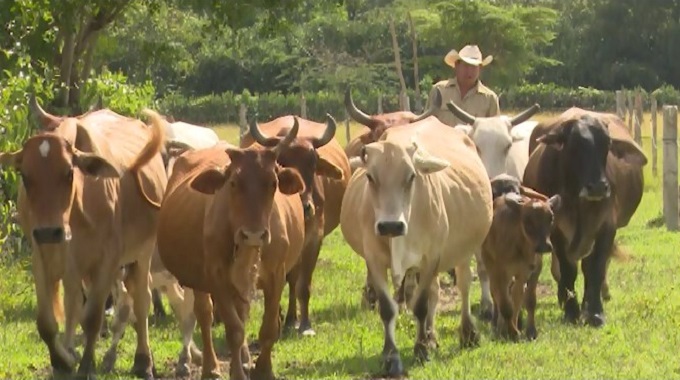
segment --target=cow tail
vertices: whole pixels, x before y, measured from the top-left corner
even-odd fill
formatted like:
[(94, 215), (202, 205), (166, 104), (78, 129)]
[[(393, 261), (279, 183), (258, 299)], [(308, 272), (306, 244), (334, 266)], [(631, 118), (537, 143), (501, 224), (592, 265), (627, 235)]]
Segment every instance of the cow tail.
[(138, 189), (146, 201), (156, 209), (160, 209), (160, 203), (153, 200), (146, 194), (143, 188), (140, 175), (141, 168), (148, 164), (156, 155), (160, 153), (164, 146), (165, 138), (165, 128), (162, 119), (159, 114), (146, 108), (143, 113), (148, 116), (151, 122), (150, 134), (150, 138), (147, 143), (142, 149), (130, 167), (129, 170), (133, 172), (135, 176)]

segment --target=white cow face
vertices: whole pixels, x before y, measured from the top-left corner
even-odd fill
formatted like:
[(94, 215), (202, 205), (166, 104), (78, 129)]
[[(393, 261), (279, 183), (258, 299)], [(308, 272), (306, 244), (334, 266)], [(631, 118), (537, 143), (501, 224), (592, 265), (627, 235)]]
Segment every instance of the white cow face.
[(365, 173), (375, 215), (375, 234), (382, 236), (393, 237), (407, 235), (412, 202), (423, 176), (440, 171), (449, 166), (449, 162), (432, 156), (414, 141), (407, 147), (387, 141), (382, 141), (366, 145), (360, 160), (360, 165), (366, 169)]
[(511, 133), (512, 126), (507, 118), (496, 117), (492, 118), (477, 118), (473, 126), (467, 125), (458, 125), (455, 128), (464, 132), (469, 135), (477, 147), (478, 153), (485, 167), (490, 178), (494, 177), (505, 172), (509, 152), (513, 142), (521, 140), (522, 136), (517, 136)]

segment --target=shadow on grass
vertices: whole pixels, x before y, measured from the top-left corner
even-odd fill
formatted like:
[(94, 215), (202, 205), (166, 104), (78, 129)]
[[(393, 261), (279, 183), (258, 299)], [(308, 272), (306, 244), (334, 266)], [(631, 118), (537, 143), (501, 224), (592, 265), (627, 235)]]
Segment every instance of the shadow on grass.
[(37, 312), (35, 308), (31, 304), (26, 302), (11, 306), (3, 310), (4, 320), (7, 322), (32, 322), (36, 320)]
[[(323, 360), (312, 363), (290, 362), (283, 365), (277, 372), (287, 378), (299, 378), (303, 379), (322, 378), (328, 378), (340, 374), (348, 376), (354, 379), (384, 379), (388, 378), (383, 368), (382, 359), (382, 355), (378, 352), (374, 354), (363, 355), (359, 354), (349, 357)], [(402, 351), (402, 361), (406, 371), (411, 368), (418, 365), (412, 356), (410, 348), (407, 353)]]

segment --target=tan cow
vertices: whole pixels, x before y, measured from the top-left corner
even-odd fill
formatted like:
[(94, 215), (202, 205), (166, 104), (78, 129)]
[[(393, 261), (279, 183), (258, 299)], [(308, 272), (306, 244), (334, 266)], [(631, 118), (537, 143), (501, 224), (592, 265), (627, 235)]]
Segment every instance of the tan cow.
[(252, 375), (269, 379), (274, 379), (271, 360), (271, 351), (280, 334), (279, 304), (287, 274), (299, 259), (304, 239), (304, 215), (299, 193), (304, 191), (304, 183), (296, 169), (280, 167), (276, 161), (281, 151), (295, 139), (299, 128), (297, 119), (289, 134), (273, 148), (256, 147), (241, 149), (225, 144), (209, 148), (186, 152), (177, 159), (160, 212), (158, 235), (158, 250), (164, 265), (178, 280), (181, 285), (193, 289), (195, 298), (195, 313), (202, 332), (203, 350), (202, 377), (219, 377), (217, 362), (212, 342), (211, 327), (213, 317), (211, 295), (225, 325), (228, 346), (231, 350), (230, 373), (232, 379), (246, 379), (243, 363), (251, 365), (244, 329), (249, 311), (251, 295), (257, 284), (264, 292), (265, 310), (259, 336), (261, 351)]
[[(342, 199), (351, 175), (348, 160), (341, 146), (334, 137), (336, 126), (335, 120), (328, 114), (326, 125), (299, 118), (300, 130), (297, 136), (288, 147), (282, 150), (277, 160), (280, 165), (297, 169), (305, 182), (305, 191), (301, 193), (305, 216), (305, 242), (300, 262), (287, 277), (290, 291), (288, 309), (283, 329), (293, 329), (297, 321), (297, 299), (300, 303), (300, 321), (298, 331), (305, 335), (314, 335), (309, 315), (309, 301), (311, 293), (312, 277), (319, 255), (323, 239), (338, 226)], [(288, 132), (293, 121), (293, 116), (283, 116), (249, 129), (250, 133), (242, 136), (241, 147), (247, 147), (256, 144), (263, 146), (276, 146)]]
[(480, 249), (490, 227), (492, 218), (492, 203), (490, 182), (483, 165), (470, 138), (440, 122), (435, 116), (421, 121), (391, 128), (382, 135), (380, 141), (366, 145), (362, 156), (351, 159), (358, 161), (358, 169), (354, 172), (344, 198), (341, 216), (341, 229), (349, 245), (365, 260), (371, 283), (376, 291), (385, 333), (383, 360), (390, 377), (402, 375), (404, 370), (394, 337), (397, 311), (397, 305), (388, 292), (387, 270), (391, 271), (393, 285), (397, 288), (405, 277), (408, 284), (417, 276), (417, 284), (409, 303), (418, 322), (416, 342), (414, 348), (416, 359), (429, 360), (428, 346), (436, 343), (434, 322), (439, 290), (438, 273), (455, 268), (458, 288), (461, 294), (461, 344), (465, 346), (477, 343), (478, 337), (470, 311), (469, 290), (471, 281), (470, 260), (476, 250)]
[[(82, 305), (81, 285), (84, 279), (92, 279), (81, 325), (87, 338), (78, 373), (84, 375), (93, 375), (95, 371), (94, 352), (104, 312), (104, 303), (121, 265), (132, 264), (126, 282), (135, 300), (137, 347), (132, 371), (137, 377), (152, 378), (153, 365), (148, 339), (147, 320), (151, 295), (148, 282), (150, 258), (154, 248), (157, 213), (167, 180), (159, 152), (163, 141), (163, 129), (149, 128), (141, 121), (121, 116), (109, 110), (96, 111), (77, 117), (61, 117), (47, 114), (32, 97), (31, 113), (44, 131), (29, 138), (18, 152), (0, 154), (0, 164), (13, 167), (22, 174), (17, 203), (22, 231), (31, 238), (33, 271), (38, 307), (37, 325), (39, 334), (48, 347), (52, 367), (55, 372), (73, 372), (75, 363), (74, 338), (76, 323), (80, 318)], [(65, 347), (57, 338), (58, 326), (54, 311), (59, 302), (57, 293), (59, 280), (63, 280), (66, 316), (65, 331)]]
[[(552, 252), (552, 245), (549, 239), (554, 217), (560, 206), (560, 195), (555, 195), (549, 199), (542, 195), (520, 185), (519, 180), (510, 175), (500, 175), (490, 180), (494, 197), (494, 213), (492, 225), (482, 247), (482, 256), (489, 274), (494, 310), (493, 318), (498, 335), (517, 341), (519, 337), (519, 328), (518, 323), (523, 301), (528, 313), (528, 322), (526, 330), (527, 339), (535, 339), (537, 335), (535, 324), (536, 292), (536, 285), (525, 287), (533, 271), (540, 267), (541, 255)], [(504, 186), (508, 180), (515, 180), (515, 185), (508, 187)]]
[(411, 123), (419, 121), (433, 115), (442, 106), (442, 96), (438, 89), (435, 93), (435, 96), (429, 109), (419, 115), (414, 114), (409, 111), (400, 111), (373, 115), (369, 115), (357, 108), (353, 101), (351, 94), (351, 88), (348, 87), (345, 94), (345, 107), (351, 119), (365, 126), (361, 131), (360, 135), (351, 140), (345, 148), (346, 155), (350, 158), (359, 156), (363, 147), (367, 144), (377, 141), (387, 129), (392, 127)]

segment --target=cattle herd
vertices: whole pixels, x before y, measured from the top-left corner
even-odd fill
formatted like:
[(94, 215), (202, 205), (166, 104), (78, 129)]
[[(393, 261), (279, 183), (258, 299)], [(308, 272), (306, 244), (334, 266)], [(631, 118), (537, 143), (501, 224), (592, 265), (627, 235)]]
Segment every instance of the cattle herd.
[[(220, 377), (211, 331), (215, 318), (225, 324), (231, 379), (274, 379), (271, 352), (283, 329), (296, 329), (302, 335), (314, 335), (310, 303), (312, 277), (325, 237), (339, 226), (347, 243), (366, 263), (366, 276), (361, 305), (377, 308), (384, 327), (383, 367), (390, 377), (406, 372), (395, 339), (396, 317), (403, 302), (417, 319), (414, 357), (425, 362), (437, 341), (434, 324), (439, 297), (439, 273), (448, 272), (454, 276), (461, 300), (460, 345), (477, 345), (479, 336), (471, 311), (472, 260), (474, 256), (481, 289), (481, 317), (491, 320), (499, 337), (536, 339), (536, 288), (544, 254), (552, 253), (551, 273), (558, 285), (558, 301), (567, 322), (600, 326), (605, 323), (603, 301), (609, 297), (606, 276), (609, 260), (620, 253), (614, 240), (618, 228), (627, 225), (642, 199), (645, 156), (618, 116), (573, 108), (543, 123), (528, 120), (539, 110), (538, 104), (513, 117), (474, 117), (437, 93), (429, 109), (419, 116), (405, 111), (371, 116), (356, 108), (348, 88), (344, 102), (349, 116), (366, 127), (344, 149), (335, 137), (336, 122), (329, 114), (324, 125), (289, 114), (259, 125), (254, 119), (236, 147), (222, 140), (210, 129), (181, 122), (171, 122), (152, 110), (144, 110), (148, 122), (122, 116), (107, 109), (94, 109), (74, 118), (49, 114), (31, 97), (30, 116), (41, 128), (15, 152), (0, 152), (0, 165), (17, 170), (21, 179), (17, 203), (21, 228), (32, 244), (32, 271), (36, 291), (38, 333), (48, 349), (53, 373), (95, 377), (95, 346), (102, 330), (106, 299), (112, 293), (115, 301), (111, 343), (98, 370), (106, 373), (115, 367), (117, 347), (127, 323), (133, 323), (137, 339), (132, 374), (151, 380), (155, 372), (147, 325), (153, 289), (166, 294), (179, 323), (183, 342), (176, 369), (177, 376), (188, 376), (190, 362), (201, 365), (202, 378)], [(258, 337), (260, 352), (253, 365), (244, 330), (255, 291), (263, 292), (264, 312)], [(439, 109), (448, 109), (465, 123), (451, 128), (432, 114)], [(579, 261), (584, 278), (583, 301), (577, 301), (575, 285)], [(80, 325), (86, 338), (82, 354), (76, 353), (75, 330)], [(288, 310), (283, 314), (280, 303), (285, 285), (289, 285)], [(202, 350), (191, 340), (197, 322), (202, 333)], [(57, 337), (60, 322), (64, 323), (64, 339)]]

